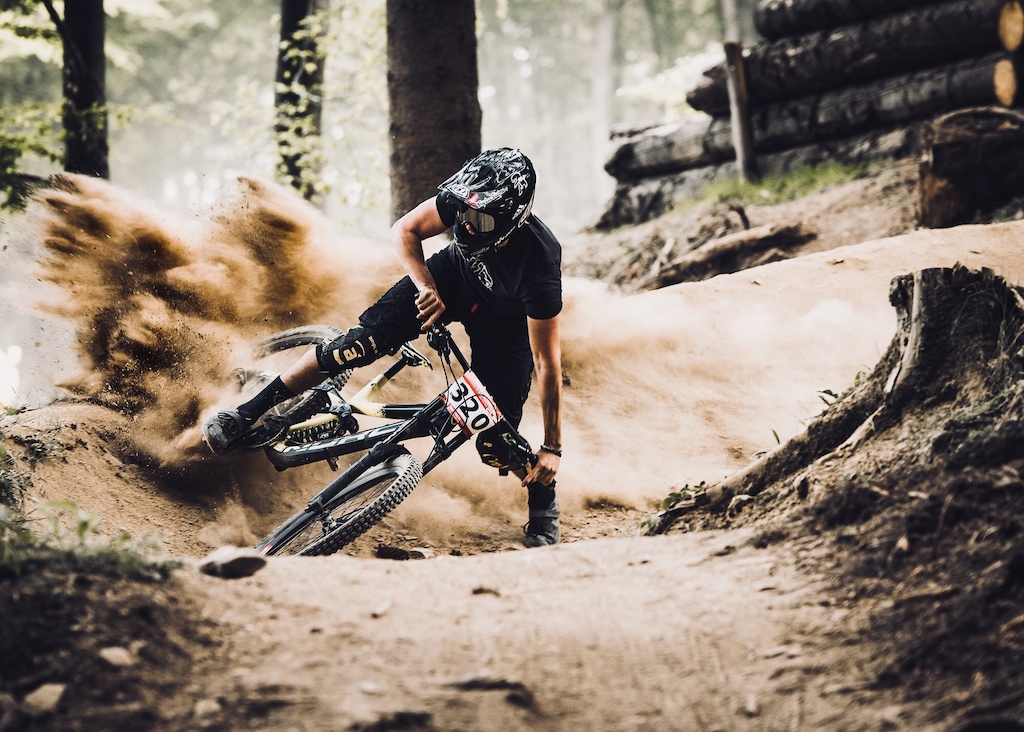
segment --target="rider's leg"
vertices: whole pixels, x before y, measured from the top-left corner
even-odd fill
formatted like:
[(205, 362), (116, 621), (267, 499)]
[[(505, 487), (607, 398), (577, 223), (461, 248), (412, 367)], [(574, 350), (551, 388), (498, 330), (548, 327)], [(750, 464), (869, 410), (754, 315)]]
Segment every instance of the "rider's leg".
[(336, 375), (347, 369), (368, 365), (384, 354), (377, 348), (381, 340), (372, 332), (360, 326), (356, 326), (332, 342), (319, 344), (308, 351), (251, 400), (238, 407), (237, 411), (251, 423), (257, 421), (263, 414), (274, 406), (319, 384), (328, 376)]
[[(403, 343), (416, 339), (421, 333), (415, 302), (417, 294), (415, 285), (405, 276), (361, 314), (358, 325), (336, 340), (309, 351), (253, 399), (236, 409), (221, 412), (207, 420), (203, 426), (204, 439), (214, 452), (222, 454), (240, 444), (263, 414), (276, 404), (318, 384), (327, 376), (339, 373), (347, 369), (367, 365), (384, 355), (396, 353)], [(444, 320), (449, 322), (461, 312), (462, 302), (451, 286), (450, 259), (441, 252), (429, 259), (427, 263), (438, 285), (443, 300), (448, 307)], [(277, 429), (266, 429), (261, 441), (265, 443), (279, 436), (287, 426), (282, 423), (266, 425), (273, 418), (266, 418), (263, 426)]]
[[(222, 454), (236, 447), (252, 430), (257, 421), (272, 407), (320, 383), (327, 377), (348, 369), (370, 364), (384, 354), (379, 348), (380, 338), (371, 331), (361, 326), (356, 326), (334, 341), (318, 345), (315, 349), (310, 349), (282, 374), (271, 382), (254, 397), (234, 410), (221, 411), (204, 422), (203, 431), (205, 441), (215, 453)], [(285, 419), (269, 417), (264, 420), (260, 444), (265, 444), (279, 437), (288, 427)]]
[[(485, 385), (511, 426), (518, 429), (523, 407), (528, 396), (532, 377), (533, 361), (525, 322), (511, 326), (506, 322), (499, 324), (485, 314), (478, 311), (466, 319), (465, 325), (471, 341), (473, 370)], [(529, 547), (543, 546), (557, 543), (560, 538), (560, 513), (554, 480), (548, 486), (535, 481), (528, 485), (528, 508), (529, 520), (525, 528), (524, 544)], [(508, 444), (519, 435), (503, 435), (501, 429), (496, 427), (479, 434), (476, 445), (482, 460), (493, 467), (509, 470), (521, 480), (526, 476), (526, 470), (513, 458), (517, 451)]]

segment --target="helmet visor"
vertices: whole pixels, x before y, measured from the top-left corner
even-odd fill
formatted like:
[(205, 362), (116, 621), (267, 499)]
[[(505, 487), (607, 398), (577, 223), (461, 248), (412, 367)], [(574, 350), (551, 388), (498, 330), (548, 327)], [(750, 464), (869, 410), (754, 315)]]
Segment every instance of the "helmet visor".
[(487, 234), (495, 230), (496, 226), (496, 221), (494, 217), (488, 214), (479, 211), (473, 208), (468, 207), (457, 215), (461, 225), (470, 224), (474, 233), (483, 234)]

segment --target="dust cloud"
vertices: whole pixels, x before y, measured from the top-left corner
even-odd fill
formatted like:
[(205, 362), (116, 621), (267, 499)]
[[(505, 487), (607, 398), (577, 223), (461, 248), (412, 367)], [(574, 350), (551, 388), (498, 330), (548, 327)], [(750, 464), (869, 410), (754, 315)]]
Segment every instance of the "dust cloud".
[[(217, 481), (226, 499), (219, 522), (202, 530), (212, 541), (249, 544), (302, 504), (331, 475), (322, 465), (276, 473), (259, 453), (215, 458), (201, 443), (198, 426), (209, 411), (241, 400), (228, 386), (232, 370), (247, 363), (250, 344), (272, 332), (318, 321), (345, 327), (401, 274), (385, 237), (376, 242), (341, 238), (319, 212), (288, 191), (268, 182), (242, 178), (235, 193), (208, 212), (160, 212), (112, 184), (67, 174), (33, 200), (29, 215), (42, 243), (41, 277), (62, 295), (45, 309), (73, 326), (79, 369), (60, 383), (64, 389), (132, 415), (138, 428), (132, 436), (137, 454), (173, 481)], [(858, 293), (839, 295), (827, 281), (803, 282), (799, 294), (784, 285), (766, 286), (771, 274), (739, 274), (629, 297), (589, 281), (566, 279), (562, 329), (565, 378), (564, 457), (558, 481), (564, 509), (577, 510), (593, 501), (649, 509), (670, 487), (720, 479), (793, 434), (824, 407), (825, 391), (841, 392), (874, 363), (896, 326), (888, 303)], [(454, 533), (486, 533), (525, 519), (525, 489), (481, 464), (473, 449), (464, 449), (431, 474), (398, 510), (396, 519), (427, 539), (443, 539)], [(416, 372), (393, 397), (425, 401), (444, 386), (439, 372)], [(527, 407), (522, 432), (535, 445), (542, 437), (536, 392)], [(356, 373), (353, 384), (378, 372), (371, 367)]]

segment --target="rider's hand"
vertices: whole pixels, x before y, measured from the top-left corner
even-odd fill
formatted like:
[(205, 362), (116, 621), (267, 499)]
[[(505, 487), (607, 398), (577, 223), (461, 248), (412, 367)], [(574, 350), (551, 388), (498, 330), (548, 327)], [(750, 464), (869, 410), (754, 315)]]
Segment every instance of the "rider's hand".
[(524, 487), (536, 481), (544, 485), (550, 485), (554, 479), (560, 464), (560, 456), (542, 449), (537, 453), (538, 461), (522, 480), (522, 484)]
[(418, 319), (423, 322), (421, 327), (421, 331), (425, 332), (440, 319), (446, 308), (438, 293), (434, 288), (425, 287), (420, 289), (416, 300), (416, 304), (418, 311)]

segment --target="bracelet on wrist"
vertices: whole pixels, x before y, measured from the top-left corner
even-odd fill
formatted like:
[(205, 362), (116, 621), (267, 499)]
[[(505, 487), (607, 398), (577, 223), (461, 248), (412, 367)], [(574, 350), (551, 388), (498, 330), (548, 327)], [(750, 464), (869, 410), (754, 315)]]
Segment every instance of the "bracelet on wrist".
[(540, 449), (546, 451), (555, 455), (562, 458), (562, 453), (561, 449), (557, 449), (552, 447), (545, 444), (541, 444)]

